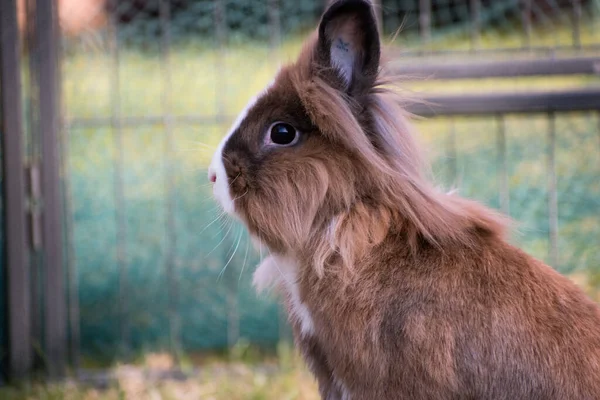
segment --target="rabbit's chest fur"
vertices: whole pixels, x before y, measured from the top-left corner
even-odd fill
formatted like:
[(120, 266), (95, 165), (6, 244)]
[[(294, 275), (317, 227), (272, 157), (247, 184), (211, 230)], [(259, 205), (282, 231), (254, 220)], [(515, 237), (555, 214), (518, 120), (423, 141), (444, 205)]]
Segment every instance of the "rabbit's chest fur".
[[(333, 376), (332, 370), (329, 365), (331, 354), (325, 353), (320, 340), (317, 336), (313, 314), (318, 306), (314, 305), (309, 306), (303, 301), (303, 297), (306, 293), (307, 288), (302, 285), (298, 261), (287, 257), (276, 255), (270, 255), (263, 260), (254, 273), (253, 284), (260, 291), (270, 287), (275, 289), (284, 297), (289, 319), (293, 329), (296, 343), (308, 365), (319, 381), (319, 387), (324, 399), (333, 400), (348, 400), (352, 398), (343, 380)], [(320, 323), (320, 333), (328, 332), (327, 324)], [(321, 318), (326, 317), (320, 312)]]
[(291, 321), (296, 325), (303, 336), (309, 336), (314, 334), (314, 323), (310, 312), (308, 308), (301, 299), (297, 261), (287, 257), (275, 255), (271, 255), (264, 259), (257, 269), (254, 275), (254, 284), (260, 291), (269, 287), (274, 287), (278, 290), (283, 293), (287, 300), (288, 311)]

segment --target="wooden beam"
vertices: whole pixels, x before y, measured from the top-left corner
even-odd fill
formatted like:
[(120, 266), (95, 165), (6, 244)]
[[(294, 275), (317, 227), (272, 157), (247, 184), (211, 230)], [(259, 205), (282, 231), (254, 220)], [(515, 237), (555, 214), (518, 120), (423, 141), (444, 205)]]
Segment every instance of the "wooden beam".
[(412, 104), (406, 108), (414, 114), (427, 117), (453, 115), (479, 115), (483, 114), (492, 115), (519, 113), (558, 112), (600, 110), (600, 88), (594, 89), (585, 89), (539, 92), (482, 94), (438, 95), (425, 96), (423, 104)]
[(41, 174), (43, 207), (42, 243), (43, 241), (44, 263), (44, 354), (47, 372), (50, 378), (58, 378), (64, 376), (67, 357), (67, 338), (65, 274), (63, 266), (63, 232), (59, 144), (60, 117), (59, 74), (58, 65), (60, 48), (59, 43), (60, 38), (57, 23), (56, 1), (36, 0), (36, 21), (35, 32), (37, 56), (39, 61), (37, 67), (39, 90), (39, 125), (42, 154)]
[(485, 62), (475, 62), (471, 61), (450, 63), (446, 62), (428, 63), (424, 61), (408, 64), (397, 63), (392, 66), (393, 73), (398, 73), (410, 79), (421, 79), (426, 78), (440, 80), (494, 78), (508, 78), (530, 76), (571, 75), (600, 75), (600, 57), (582, 57), (578, 58), (555, 59), (551, 58), (543, 59), (518, 60)]

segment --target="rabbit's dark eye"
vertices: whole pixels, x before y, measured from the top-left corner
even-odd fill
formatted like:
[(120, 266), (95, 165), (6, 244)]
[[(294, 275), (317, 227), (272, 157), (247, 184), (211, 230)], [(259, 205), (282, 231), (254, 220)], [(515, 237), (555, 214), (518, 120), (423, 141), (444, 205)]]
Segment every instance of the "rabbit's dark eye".
[(286, 123), (279, 122), (272, 125), (270, 129), (270, 139), (272, 143), (281, 146), (289, 146), (294, 144), (297, 142), (299, 135), (298, 131), (291, 125)]

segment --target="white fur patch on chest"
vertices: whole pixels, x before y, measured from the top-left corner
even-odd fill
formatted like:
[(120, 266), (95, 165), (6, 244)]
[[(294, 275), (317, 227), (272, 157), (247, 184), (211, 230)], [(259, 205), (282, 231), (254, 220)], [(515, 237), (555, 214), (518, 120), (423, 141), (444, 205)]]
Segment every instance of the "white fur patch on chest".
[(283, 290), (287, 294), (290, 306), (291, 313), (290, 317), (299, 324), (302, 335), (314, 335), (314, 324), (308, 307), (301, 301), (298, 283), (298, 267), (296, 262), (288, 258), (274, 255), (270, 255), (262, 261), (254, 273), (253, 282), (256, 289), (260, 292), (273, 287), (277, 287)]

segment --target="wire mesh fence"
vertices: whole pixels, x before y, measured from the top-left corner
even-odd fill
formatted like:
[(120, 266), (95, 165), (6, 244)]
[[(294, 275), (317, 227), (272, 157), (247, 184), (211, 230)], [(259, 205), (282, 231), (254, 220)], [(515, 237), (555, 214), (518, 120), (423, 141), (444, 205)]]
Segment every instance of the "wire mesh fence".
[[(4, 222), (4, 214), (5, 210), (4, 201), (4, 196), (0, 196), (0, 251), (5, 255), (5, 251)], [(4, 256), (0, 260), (0, 287), (4, 288), (8, 286), (6, 278)], [(5, 321), (7, 316), (5, 311), (7, 305), (5, 296), (0, 296), (0, 320)], [(7, 343), (7, 337), (8, 333), (4, 324), (0, 324), (0, 343)], [(3, 355), (0, 359), (0, 384), (2, 384), (2, 377), (5, 376), (5, 366), (3, 361), (5, 357)], [(4, 185), (3, 179), (0, 179), (0, 192), (4, 192), (3, 183)], [(2, 146), (0, 146), (0, 160), (4, 159), (2, 151)], [(2, 170), (3, 166), (0, 162), (0, 176), (4, 175)], [(0, 107), (0, 120), (1, 122), (3, 117), (2, 112), (2, 107)], [(0, 90), (0, 98), (2, 98), (2, 93)]]
[[(250, 283), (252, 271), (261, 255), (253, 251), (241, 227), (222, 215), (212, 199), (206, 171), (213, 150), (247, 100), (264, 87), (282, 62), (298, 52), (303, 38), (316, 25), (326, 0), (196, 0), (91, 0), (69, 10), (69, 1), (58, 2), (63, 29), (62, 76), (63, 114), (63, 174), (66, 214), (70, 339), (74, 355), (80, 352), (88, 359), (130, 357), (140, 351), (166, 349), (182, 357), (191, 352), (230, 347), (243, 340), (265, 348), (290, 337), (285, 317), (269, 297), (257, 297)], [(435, 175), (444, 186), (456, 186), (460, 192), (506, 212), (521, 223), (515, 241), (527, 251), (577, 279), (594, 293), (600, 281), (600, 116), (596, 111), (439, 117), (415, 122), (431, 152)], [(600, 0), (382, 0), (377, 2), (385, 39), (400, 68), (433, 59), (506, 60), (510, 52), (526, 57), (600, 56)], [(599, 87), (599, 76), (587, 75), (451, 81), (419, 81), (406, 84), (413, 90), (455, 93)]]
[(406, 31), (421, 39), (413, 43), (413, 49), (420, 53), (431, 51), (452, 52), (468, 51), (473, 52), (490, 52), (530, 50), (542, 50), (551, 51), (580, 49), (591, 45), (596, 46), (597, 42), (593, 37), (593, 32), (598, 28), (588, 24), (589, 20), (596, 18), (598, 5), (596, 1), (528, 0), (497, 1), (485, 0), (417, 0), (409, 1), (384, 2), (382, 6), (385, 31), (394, 31), (401, 21)]

